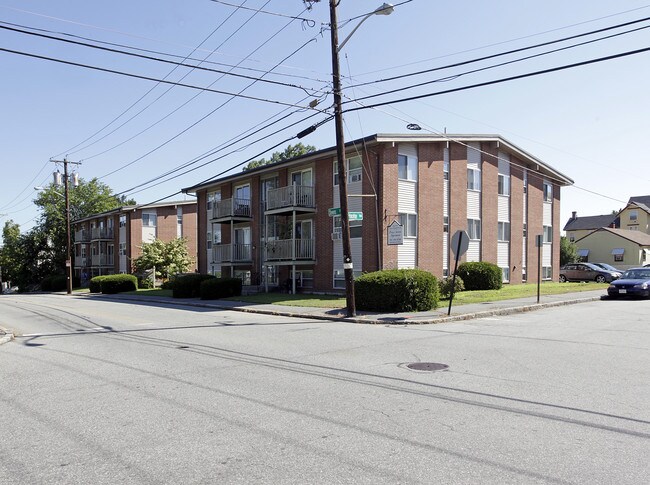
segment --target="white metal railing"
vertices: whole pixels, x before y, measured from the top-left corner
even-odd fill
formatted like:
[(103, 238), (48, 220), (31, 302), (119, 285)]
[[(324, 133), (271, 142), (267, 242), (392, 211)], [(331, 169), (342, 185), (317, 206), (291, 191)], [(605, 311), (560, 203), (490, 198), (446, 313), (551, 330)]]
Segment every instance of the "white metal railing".
[(213, 246), (212, 251), (213, 263), (236, 262), (247, 262), (252, 260), (251, 251), (251, 244), (221, 244)]
[(98, 255), (93, 255), (92, 258), (92, 266), (112, 266), (114, 263), (114, 255), (100, 254)]
[(74, 264), (75, 268), (83, 268), (88, 266), (89, 264), (89, 258), (85, 257), (75, 257), (75, 259)]
[(288, 207), (302, 207), (315, 208), (314, 191), (314, 187), (310, 186), (294, 185), (273, 189), (267, 190), (266, 210), (270, 210)]
[(314, 260), (315, 239), (286, 239), (284, 240), (279, 240), (267, 241), (266, 246), (266, 261), (281, 260)]
[(90, 234), (87, 230), (83, 229), (84, 230), (75, 231), (75, 235), (74, 238), (75, 242), (89, 242), (90, 240)]
[(112, 239), (113, 237), (113, 228), (101, 228), (95, 227), (97, 228), (92, 228), (91, 237), (93, 239)]
[(243, 217), (251, 217), (251, 200), (244, 198), (231, 198), (218, 201), (215, 201), (212, 210), (212, 218), (218, 218), (238, 216)]

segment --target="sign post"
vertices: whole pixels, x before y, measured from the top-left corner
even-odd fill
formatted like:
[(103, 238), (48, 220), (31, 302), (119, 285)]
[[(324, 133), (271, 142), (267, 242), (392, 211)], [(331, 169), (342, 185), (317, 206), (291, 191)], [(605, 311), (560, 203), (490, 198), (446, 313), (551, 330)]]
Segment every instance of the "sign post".
[(455, 262), (452, 281), (448, 311), (448, 317), (451, 312), (452, 303), (455, 291), (456, 271), (457, 273), (458, 262), (459, 258), (467, 251), (469, 243), (469, 237), (466, 231), (462, 230), (457, 230), (451, 238), (451, 249), (455, 256)]
[(538, 251), (538, 264), (537, 287), (537, 303), (540, 304), (540, 294), (541, 274), (541, 270), (542, 266), (541, 261), (541, 251), (543, 244), (543, 235), (536, 235), (536, 244)]

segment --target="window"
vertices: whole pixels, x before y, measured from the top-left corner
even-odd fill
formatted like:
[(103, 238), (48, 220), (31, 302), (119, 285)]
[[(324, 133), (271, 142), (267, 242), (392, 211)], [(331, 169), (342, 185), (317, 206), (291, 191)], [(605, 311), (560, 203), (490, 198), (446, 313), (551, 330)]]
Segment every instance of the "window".
[(552, 267), (548, 266), (544, 266), (542, 269), (542, 279), (545, 280), (551, 280), (552, 278)]
[[(362, 221), (354, 220), (349, 220), (350, 238), (357, 238), (362, 237)], [(333, 233), (339, 234), (342, 232), (341, 219), (340, 215), (333, 217), (333, 222), (334, 228)]]
[[(343, 289), (345, 288), (345, 273), (343, 269), (334, 270), (334, 278), (333, 287)], [(362, 275), (361, 271), (353, 270), (353, 276), (355, 279)]]
[(623, 262), (624, 260), (624, 255), (625, 249), (623, 248), (614, 248), (611, 252), (611, 253), (614, 257), (614, 261), (617, 262)]
[(527, 223), (523, 223), (523, 238), (527, 238)]
[(125, 227), (126, 225), (126, 215), (120, 215), (119, 218), (119, 227)]
[(614, 257), (614, 261), (617, 262), (623, 262), (624, 260), (624, 254), (615, 254)]
[(526, 267), (522, 267), (522, 282), (526, 282), (527, 280), (527, 274)]
[(481, 240), (481, 221), (474, 219), (467, 219), (467, 226), (468, 230), (467, 230), (470, 240)]
[(636, 222), (638, 219), (638, 212), (637, 210), (633, 210), (629, 212), (629, 220), (632, 221)]
[(214, 193), (210, 192), (208, 193), (207, 194), (207, 200), (206, 198), (207, 206), (207, 210), (209, 213), (212, 209), (214, 196)]
[(142, 223), (143, 227), (156, 227), (157, 223), (157, 217), (155, 213), (143, 213), (142, 216)]
[(404, 237), (409, 237), (413, 238), (417, 237), (417, 214), (413, 214), (399, 213), (399, 223), (403, 225)]
[(417, 181), (417, 159), (413, 157), (409, 157), (405, 155), (398, 155), (398, 178), (404, 180), (408, 180)]
[(124, 241), (123, 243), (119, 243), (119, 255), (121, 256), (125, 256), (126, 254), (126, 244)]
[(527, 171), (528, 170), (524, 169), (523, 174), (523, 191), (525, 195), (527, 193), (528, 179)]
[(443, 232), (448, 233), (449, 231), (449, 216), (444, 216), (443, 221)]
[(510, 271), (509, 267), (503, 267), (501, 268), (502, 272), (502, 281), (505, 282), (509, 282), (510, 278)]
[(552, 185), (548, 182), (544, 182), (543, 185), (543, 200), (546, 202), (551, 202), (553, 198), (553, 190)]
[(481, 175), (480, 170), (475, 169), (471, 168), (467, 168), (467, 190), (481, 191)]
[(498, 193), (499, 195), (508, 196), (510, 195), (510, 177), (506, 175), (499, 174), (498, 177)]
[(207, 248), (208, 250), (212, 249), (213, 240), (212, 238), (212, 234), (213, 233), (209, 232), (207, 234)]
[[(346, 159), (347, 164), (348, 178), (348, 183), (360, 182), (362, 179), (362, 156), (356, 156)], [(338, 169), (338, 163), (339, 162), (335, 161), (333, 171), (334, 186), (337, 186), (339, 184)]]
[(571, 242), (575, 242), (575, 236), (576, 235), (572, 234), (570, 235), (569, 236), (569, 241)]
[(448, 160), (444, 160), (443, 165), (443, 174), (444, 180), (449, 180), (449, 173), (450, 169), (449, 162)]
[(313, 186), (312, 177), (312, 173), (311, 169), (307, 169), (296, 172), (291, 173), (291, 185), (306, 186)]
[(552, 243), (553, 236), (552, 235), (552, 226), (543, 226), (543, 242), (546, 243)]
[(498, 241), (509, 241), (510, 239), (510, 223), (508, 222), (498, 222)]

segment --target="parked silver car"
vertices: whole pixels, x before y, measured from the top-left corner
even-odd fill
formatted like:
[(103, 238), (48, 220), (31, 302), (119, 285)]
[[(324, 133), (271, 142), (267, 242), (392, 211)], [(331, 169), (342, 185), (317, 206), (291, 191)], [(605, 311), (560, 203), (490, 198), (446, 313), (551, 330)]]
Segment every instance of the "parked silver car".
[(601, 283), (610, 282), (619, 278), (621, 274), (619, 273), (603, 269), (591, 263), (571, 263), (560, 268), (559, 275), (559, 282), (574, 281), (595, 281)]

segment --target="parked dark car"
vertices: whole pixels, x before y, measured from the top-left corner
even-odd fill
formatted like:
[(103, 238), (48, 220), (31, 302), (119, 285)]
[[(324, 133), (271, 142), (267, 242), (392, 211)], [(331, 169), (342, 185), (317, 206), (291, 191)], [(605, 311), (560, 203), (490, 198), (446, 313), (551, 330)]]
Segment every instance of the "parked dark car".
[(590, 263), (570, 263), (560, 268), (559, 275), (559, 282), (574, 281), (595, 281), (601, 283), (610, 282), (616, 279), (620, 276), (620, 273), (609, 271)]
[(619, 269), (613, 266), (606, 263), (602, 263), (594, 262), (590, 264), (593, 264), (605, 270), (611, 271), (617, 273), (619, 273), (619, 279), (625, 271)]
[(639, 268), (633, 268), (625, 272), (621, 279), (615, 281), (608, 287), (607, 292), (609, 297), (614, 298), (625, 295), (634, 296), (638, 296), (648, 298), (650, 297), (650, 267), (641, 267)]

